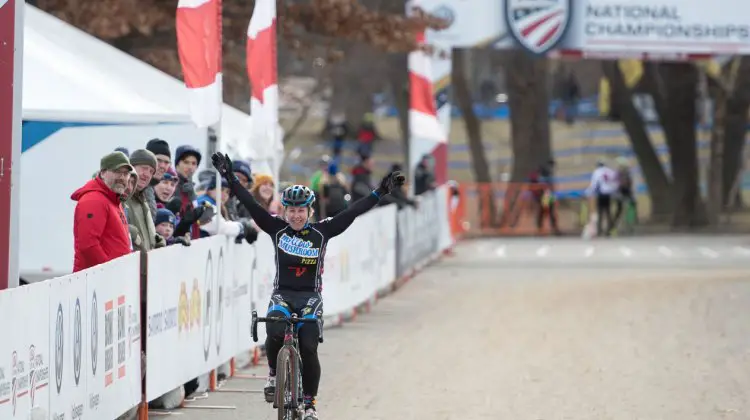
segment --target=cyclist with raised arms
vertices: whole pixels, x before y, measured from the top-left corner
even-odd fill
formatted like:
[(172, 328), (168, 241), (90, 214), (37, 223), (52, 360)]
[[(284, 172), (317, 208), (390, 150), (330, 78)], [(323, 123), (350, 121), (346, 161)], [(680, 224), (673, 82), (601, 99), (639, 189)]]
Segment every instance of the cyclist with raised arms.
[[(309, 222), (315, 195), (307, 186), (293, 185), (284, 190), (281, 197), (282, 211), (280, 217), (273, 216), (266, 211), (239, 182), (232, 169), (232, 162), (227, 155), (216, 153), (212, 157), (213, 165), (229, 183), (232, 192), (247, 209), (258, 227), (271, 236), (275, 246), (276, 275), (267, 317), (290, 317), (292, 313), (305, 318), (322, 318), (323, 311), (322, 290), (322, 277), (324, 257), (328, 240), (346, 231), (356, 218), (377, 205), (382, 196), (403, 185), (405, 178), (400, 172), (391, 172), (383, 178), (379, 186), (369, 196), (361, 198), (336, 216), (313, 223)], [(318, 420), (315, 403), (321, 372), (317, 351), (319, 335), (318, 325), (309, 324), (299, 329), (299, 345), (303, 368), (302, 375), (305, 409), (305, 420)], [(266, 349), (269, 366), (269, 377), (264, 391), (266, 402), (273, 402), (276, 382), (276, 358), (283, 344), (284, 328), (283, 324), (268, 324), (267, 328)]]

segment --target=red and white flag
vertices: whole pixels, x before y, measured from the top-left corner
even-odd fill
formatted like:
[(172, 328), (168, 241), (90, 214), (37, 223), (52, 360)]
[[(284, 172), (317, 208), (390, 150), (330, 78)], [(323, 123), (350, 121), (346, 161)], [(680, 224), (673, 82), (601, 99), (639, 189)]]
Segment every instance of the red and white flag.
[(223, 102), (222, 95), (221, 0), (179, 0), (176, 17), (176, 25), (178, 52), (183, 73), (184, 81), (189, 91), (189, 102), (191, 118), (198, 127), (205, 127), (218, 123), (221, 117), (221, 109)]
[[(410, 53), (408, 57), (408, 67), (410, 87), (409, 123), (410, 131), (410, 137), (442, 143), (447, 141), (446, 134), (443, 127), (438, 118), (434, 92), (431, 59), (425, 52), (417, 50)], [(423, 32), (417, 39), (418, 43), (425, 43), (425, 38)]]
[(276, 0), (256, 0), (252, 16), (247, 31), (247, 42), (246, 55), (248, 75), (251, 86), (251, 100), (250, 105), (253, 124), (253, 148), (256, 152), (254, 157), (259, 161), (265, 161), (270, 167), (271, 171), (276, 172), (274, 166), (278, 166), (276, 155), (281, 143), (277, 133), (278, 121), (278, 91), (276, 25)]

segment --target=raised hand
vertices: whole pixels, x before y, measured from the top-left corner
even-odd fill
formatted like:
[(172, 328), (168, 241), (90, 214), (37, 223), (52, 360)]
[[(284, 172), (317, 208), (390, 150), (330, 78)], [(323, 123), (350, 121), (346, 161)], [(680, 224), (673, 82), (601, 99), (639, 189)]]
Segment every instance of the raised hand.
[(228, 155), (216, 152), (211, 157), (213, 165), (217, 170), (224, 178), (228, 178), (228, 175), (232, 173), (232, 162)]

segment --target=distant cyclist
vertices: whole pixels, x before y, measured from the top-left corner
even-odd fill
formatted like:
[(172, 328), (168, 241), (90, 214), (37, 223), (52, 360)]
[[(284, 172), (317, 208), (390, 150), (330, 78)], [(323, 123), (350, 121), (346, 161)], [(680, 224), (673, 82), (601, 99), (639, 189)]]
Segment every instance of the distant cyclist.
[[(599, 159), (596, 164), (596, 168), (592, 173), (590, 184), (586, 191), (588, 196), (594, 195), (597, 213), (597, 236), (605, 235), (609, 236), (614, 226), (612, 222), (611, 207), (611, 198), (618, 190), (617, 173), (607, 166), (603, 159)], [(607, 220), (607, 226), (606, 231), (603, 226), (605, 216)]]
[[(309, 223), (316, 195), (307, 186), (293, 185), (283, 191), (281, 201), (283, 209), (280, 217), (271, 216), (239, 182), (232, 170), (232, 163), (228, 156), (216, 152), (212, 157), (213, 165), (229, 183), (232, 192), (246, 208), (259, 228), (270, 235), (275, 246), (276, 275), (267, 317), (289, 317), (293, 313), (305, 318), (322, 318), (323, 311), (322, 290), (322, 276), (324, 259), (327, 243), (330, 239), (342, 233), (352, 224), (356, 217), (366, 212), (377, 205), (381, 197), (402, 186), (406, 178), (399, 172), (391, 172), (382, 179), (379, 186), (367, 196), (360, 199), (335, 216), (315, 223)], [(318, 420), (315, 403), (321, 374), (321, 370), (317, 352), (319, 333), (318, 327), (309, 324), (299, 330), (299, 345), (303, 368), (302, 375), (305, 409), (305, 420)], [(268, 324), (267, 329), (266, 350), (269, 366), (269, 377), (264, 390), (266, 401), (273, 402), (276, 383), (276, 358), (283, 344), (284, 326), (280, 324)]]

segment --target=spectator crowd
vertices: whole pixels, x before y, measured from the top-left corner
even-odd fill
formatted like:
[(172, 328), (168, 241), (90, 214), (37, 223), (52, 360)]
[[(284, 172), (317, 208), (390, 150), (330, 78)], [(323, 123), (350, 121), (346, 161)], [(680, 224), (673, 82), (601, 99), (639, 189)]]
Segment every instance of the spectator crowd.
[[(245, 241), (251, 244), (257, 240), (258, 230), (244, 207), (230, 195), (228, 185), (211, 170), (200, 172), (197, 185), (193, 180), (202, 158), (200, 151), (190, 146), (178, 146), (173, 153), (167, 141), (153, 138), (142, 148), (129, 153), (125, 148), (119, 148), (101, 158), (99, 168), (88, 181), (70, 196), (76, 203), (74, 215), (74, 273), (136, 251), (148, 251), (167, 246), (190, 246), (191, 240), (216, 235), (230, 236), (238, 243)], [(273, 211), (278, 204), (275, 199), (274, 180), (269, 174), (252, 174), (250, 163), (238, 159), (234, 164), (234, 170), (242, 184)], [(153, 408), (173, 409), (180, 406), (184, 399), (204, 387), (198, 377), (150, 403)], [(119, 418), (132, 419), (138, 416), (134, 409)], [(226, 374), (219, 370), (219, 380)]]

